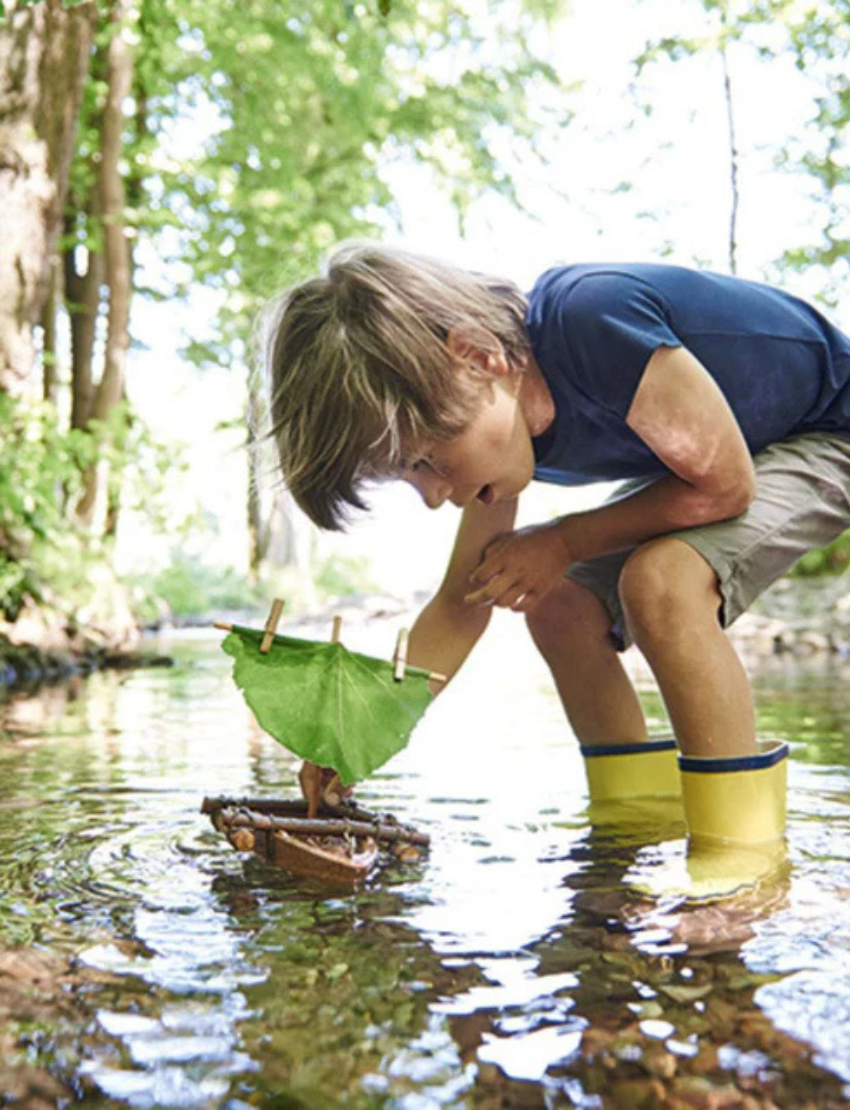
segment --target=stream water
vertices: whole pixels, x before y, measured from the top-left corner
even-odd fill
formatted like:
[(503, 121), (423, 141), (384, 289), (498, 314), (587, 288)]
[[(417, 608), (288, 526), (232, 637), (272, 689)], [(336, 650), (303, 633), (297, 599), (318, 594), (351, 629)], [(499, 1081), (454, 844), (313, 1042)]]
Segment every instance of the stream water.
[[(198, 811), (204, 795), (293, 796), (297, 762), (256, 727), (229, 677), (229, 661), (208, 634), (159, 643), (177, 659), (175, 668), (104, 674), (0, 705), (0, 1105), (122, 1107), (398, 1108), (728, 1107), (850, 1108), (850, 666), (833, 658), (765, 660), (755, 668), (762, 736), (783, 736), (791, 745), (787, 866), (758, 891), (725, 903), (690, 908), (673, 899), (647, 900), (630, 889), (627, 873), (651, 851), (658, 867), (683, 850), (683, 828), (676, 813), (614, 827), (589, 823), (581, 762), (548, 682), (517, 623), (503, 623), (424, 719), (408, 748), (358, 790), (358, 800), (430, 831), (433, 845), (423, 860), (389, 869), (356, 894), (314, 889), (232, 849)], [(394, 630), (378, 622), (344, 635), (350, 646), (389, 656)], [(658, 700), (647, 684), (644, 700), (656, 731), (664, 731)]]

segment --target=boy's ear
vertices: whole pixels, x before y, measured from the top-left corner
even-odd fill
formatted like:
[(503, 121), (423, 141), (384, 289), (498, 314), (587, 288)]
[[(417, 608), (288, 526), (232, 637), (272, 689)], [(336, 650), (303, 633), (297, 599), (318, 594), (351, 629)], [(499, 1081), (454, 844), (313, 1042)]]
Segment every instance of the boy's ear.
[(503, 377), (510, 371), (501, 345), (495, 337), (472, 325), (461, 324), (450, 328), (446, 341), (449, 352), (458, 363), (472, 367), (496, 377)]

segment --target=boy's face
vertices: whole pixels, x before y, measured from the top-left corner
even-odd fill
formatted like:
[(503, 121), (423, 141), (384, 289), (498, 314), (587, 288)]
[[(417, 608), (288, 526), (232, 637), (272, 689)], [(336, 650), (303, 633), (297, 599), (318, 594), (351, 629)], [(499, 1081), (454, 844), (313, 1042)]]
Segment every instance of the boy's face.
[(481, 397), (480, 404), (467, 428), (451, 441), (426, 447), (405, 463), (401, 477), (415, 487), (429, 508), (439, 508), (446, 500), (462, 508), (476, 500), (488, 505), (516, 498), (533, 478), (534, 457), (530, 433), (520, 401), (521, 374), (509, 372), (506, 376), (492, 379), (480, 385)]

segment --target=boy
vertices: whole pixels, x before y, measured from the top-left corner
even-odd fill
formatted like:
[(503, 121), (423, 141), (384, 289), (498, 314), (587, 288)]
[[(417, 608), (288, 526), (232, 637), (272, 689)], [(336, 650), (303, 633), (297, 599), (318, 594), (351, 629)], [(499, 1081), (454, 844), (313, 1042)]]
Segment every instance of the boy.
[[(566, 266), (545, 272), (526, 300), (512, 284), (395, 250), (362, 244), (337, 251), (325, 275), (290, 292), (273, 309), (268, 345), (273, 431), (286, 484), (304, 511), (321, 527), (338, 528), (348, 506), (363, 507), (359, 489), (370, 479), (400, 478), (413, 484), (431, 509), (448, 500), (464, 508), (455, 546), (441, 587), (411, 629), (409, 661), (453, 676), (487, 626), (494, 605), (522, 613), (550, 669), (586, 762), (592, 799), (676, 792), (681, 781), (690, 836), (750, 843), (779, 840), (784, 829), (785, 744), (758, 745), (748, 679), (723, 629), (805, 552), (832, 540), (850, 525), (850, 340), (810, 306), (778, 290), (728, 277), (659, 264)], [(533, 478), (565, 484), (636, 478), (626, 492), (600, 507), (514, 531), (517, 498)], [(645, 655), (662, 692), (680, 753), (678, 768), (674, 742), (649, 742), (638, 699), (617, 654), (632, 641)]]

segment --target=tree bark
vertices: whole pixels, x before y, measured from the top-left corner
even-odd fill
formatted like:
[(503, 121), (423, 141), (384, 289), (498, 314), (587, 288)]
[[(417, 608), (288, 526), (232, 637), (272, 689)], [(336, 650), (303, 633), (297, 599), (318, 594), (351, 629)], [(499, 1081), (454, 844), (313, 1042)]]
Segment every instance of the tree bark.
[(249, 378), (246, 411), (248, 476), (247, 499), (248, 551), (249, 580), (254, 584), (260, 581), (264, 565), (270, 563), (277, 567), (292, 567), (301, 573), (309, 599), (313, 602), (312, 584), (313, 568), (313, 532), (305, 517), (301, 516), (290, 494), (283, 489), (264, 499), (262, 492), (268, 482), (268, 476), (275, 468), (273, 452), (263, 440), (262, 425), (262, 405), (257, 390), (257, 383)]
[(132, 10), (129, 0), (117, 0), (110, 17), (118, 24), (107, 51), (107, 77), (108, 89), (101, 127), (99, 194), (104, 243), (104, 275), (109, 294), (104, 370), (95, 395), (93, 413), (94, 419), (105, 420), (122, 398), (127, 351), (129, 347), (129, 320), (131, 296), (131, 258), (125, 218), (126, 196), (120, 166), (124, 140), (123, 102), (130, 96), (132, 87), (133, 61), (128, 37), (124, 31)]
[(32, 328), (39, 322), (47, 295), (49, 263), (56, 246), (97, 8), (90, 2), (63, 10), (59, 0), (25, 4), (20, 0), (6, 0), (6, 20), (0, 27), (0, 211), (4, 212), (0, 240), (0, 389), (17, 394), (30, 390), (35, 358)]
[(85, 270), (78, 270), (75, 247), (70, 246), (65, 249), (64, 263), (66, 307), (68, 311), (71, 335), (71, 428), (84, 430), (91, 419), (94, 389), (93, 382), (93, 369), (94, 349), (103, 275), (103, 261), (101, 255), (91, 250), (87, 251)]
[(733, 84), (729, 61), (728, 44), (724, 39), (721, 43), (720, 51), (723, 73), (729, 155), (730, 191), (731, 196), (727, 244), (727, 257), (730, 274), (737, 275), (738, 233), (738, 217), (740, 197), (739, 184), (739, 154), (735, 121)]
[(247, 493), (248, 559), (250, 581), (256, 582), (263, 562), (267, 554), (271, 537), (271, 522), (266, 516), (260, 492), (261, 488), (261, 477), (259, 473), (258, 458), (259, 447), (256, 430), (260, 423), (261, 408), (254, 381), (249, 381), (248, 387), (246, 421), (247, 435), (248, 484)]
[(59, 306), (62, 296), (61, 270), (57, 258), (51, 258), (48, 268), (48, 288), (41, 323), (43, 340), (42, 345), (42, 395), (44, 400), (55, 405), (57, 400), (58, 386), (58, 356), (57, 321)]
[[(129, 326), (132, 291), (131, 256), (125, 216), (126, 198), (120, 163), (124, 145), (124, 123), (123, 104), (132, 92), (133, 57), (126, 29), (133, 15), (133, 0), (116, 0), (109, 16), (115, 25), (107, 51), (107, 93), (101, 123), (98, 198), (103, 227), (103, 275), (108, 291), (108, 308), (103, 371), (93, 398), (91, 419), (104, 423), (123, 398), (127, 350), (129, 346)], [(102, 469), (95, 465), (86, 477), (84, 492), (77, 507), (77, 516), (89, 525), (93, 519)]]

